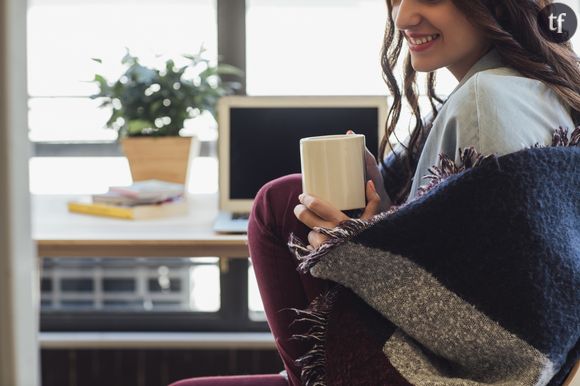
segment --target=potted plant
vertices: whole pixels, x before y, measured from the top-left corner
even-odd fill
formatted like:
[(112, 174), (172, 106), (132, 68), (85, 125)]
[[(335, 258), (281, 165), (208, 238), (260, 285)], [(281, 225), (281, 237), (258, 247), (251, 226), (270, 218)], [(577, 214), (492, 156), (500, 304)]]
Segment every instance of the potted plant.
[[(240, 82), (224, 82), (220, 75), (230, 75), (241, 76), (242, 72), (233, 66), (224, 64), (212, 65), (204, 55), (205, 50), (203, 46), (195, 55), (183, 55), (186, 65), (177, 66), (173, 59), (166, 60), (162, 69), (153, 68), (142, 65), (137, 57), (130, 54), (129, 49), (121, 62), (126, 68), (123, 74), (113, 82), (109, 82), (103, 75), (96, 74), (93, 80), (99, 88), (99, 92), (90, 98), (103, 100), (100, 106), (113, 109), (106, 125), (117, 131), (123, 150), (129, 161), (133, 180), (138, 181), (152, 178), (185, 184), (187, 176), (187, 166), (192, 155), (198, 147), (197, 138), (180, 136), (185, 120), (196, 117), (207, 111), (215, 117), (217, 100), (222, 96), (231, 94), (240, 87)], [(100, 63), (101, 59), (93, 59)]]

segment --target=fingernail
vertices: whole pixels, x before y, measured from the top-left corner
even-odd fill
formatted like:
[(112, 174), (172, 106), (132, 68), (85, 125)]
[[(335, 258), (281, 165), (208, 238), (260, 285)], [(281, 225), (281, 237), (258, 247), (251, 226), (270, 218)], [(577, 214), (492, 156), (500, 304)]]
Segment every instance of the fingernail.
[(373, 191), (377, 191), (376, 190), (373, 180), (369, 180), (370, 182), (371, 187)]
[(347, 133), (347, 135), (354, 134), (355, 134), (354, 131), (350, 130), (348, 130)]
[(300, 202), (302, 202), (302, 201), (304, 197), (304, 193), (300, 194), (298, 197)]

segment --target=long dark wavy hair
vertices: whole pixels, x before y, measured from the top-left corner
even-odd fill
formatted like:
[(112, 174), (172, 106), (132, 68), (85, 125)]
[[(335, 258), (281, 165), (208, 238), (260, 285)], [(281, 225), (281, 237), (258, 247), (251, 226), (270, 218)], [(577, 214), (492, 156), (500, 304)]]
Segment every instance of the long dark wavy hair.
[[(580, 61), (569, 42), (558, 44), (546, 39), (541, 33), (537, 20), (537, 16), (542, 8), (552, 3), (552, 0), (451, 0), (454, 4), (476, 28), (481, 29), (498, 53), (505, 65), (518, 71), (526, 77), (542, 81), (556, 93), (571, 110), (574, 126), (580, 125)], [(394, 100), (387, 115), (384, 134), (380, 144), (379, 157), (387, 173), (392, 172), (384, 162), (386, 147), (393, 148), (389, 139), (393, 133), (400, 117), (402, 105), (402, 92), (410, 108), (415, 122), (407, 145), (401, 144), (405, 155), (402, 165), (405, 169), (404, 174), (411, 175), (419, 153), (414, 151), (418, 146), (418, 141), (424, 138), (429, 125), (438, 114), (438, 106), (445, 102), (435, 94), (435, 72), (428, 72), (427, 77), (427, 94), (433, 115), (430, 122), (424, 122), (421, 117), (417, 92), (416, 73), (411, 64), (410, 54), (407, 54), (403, 64), (403, 84), (401, 89), (394, 75), (394, 69), (399, 59), (404, 39), (403, 33), (396, 29), (392, 14), (392, 0), (386, 0), (388, 11), (388, 18), (381, 55), (381, 63), (384, 79)], [(404, 196), (408, 195), (411, 185), (410, 177), (401, 192)]]

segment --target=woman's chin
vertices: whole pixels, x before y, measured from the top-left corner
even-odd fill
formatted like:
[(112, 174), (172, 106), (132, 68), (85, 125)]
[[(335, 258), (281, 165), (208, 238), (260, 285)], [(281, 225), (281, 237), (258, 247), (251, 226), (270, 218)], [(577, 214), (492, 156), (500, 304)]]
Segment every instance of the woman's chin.
[(420, 73), (426, 73), (430, 72), (430, 70), (421, 68), (414, 68), (415, 70), (415, 72)]
[(413, 69), (417, 72), (430, 72), (435, 71), (440, 68), (442, 67), (431, 63), (426, 63), (425, 61), (419, 60), (416, 61), (412, 59), (412, 64), (411, 62)]

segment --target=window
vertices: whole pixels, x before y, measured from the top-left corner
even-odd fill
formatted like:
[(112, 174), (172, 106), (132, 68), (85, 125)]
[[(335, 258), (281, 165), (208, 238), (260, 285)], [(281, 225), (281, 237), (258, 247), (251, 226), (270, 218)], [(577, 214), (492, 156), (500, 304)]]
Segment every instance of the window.
[(386, 6), (383, 1), (369, 0), (347, 0), (335, 1), (313, 0), (247, 0), (247, 93), (251, 95), (343, 95), (386, 94), (386, 89), (381, 78), (379, 55), (385, 22)]
[[(162, 59), (155, 55), (176, 57), (182, 54), (197, 52), (202, 43), (206, 48), (209, 59), (217, 59), (217, 38), (216, 5), (214, 0), (170, 0), (164, 1), (139, 0), (30, 0), (28, 12), (28, 71), (30, 140), (40, 142), (111, 141), (117, 137), (115, 132), (103, 128), (108, 117), (108, 111), (97, 108), (99, 102), (87, 98), (98, 90), (91, 82), (96, 72), (111, 78), (118, 76), (122, 70), (120, 60), (128, 47), (133, 54), (143, 58), (144, 63), (154, 65)], [(102, 66), (90, 59), (99, 58), (103, 60)]]

